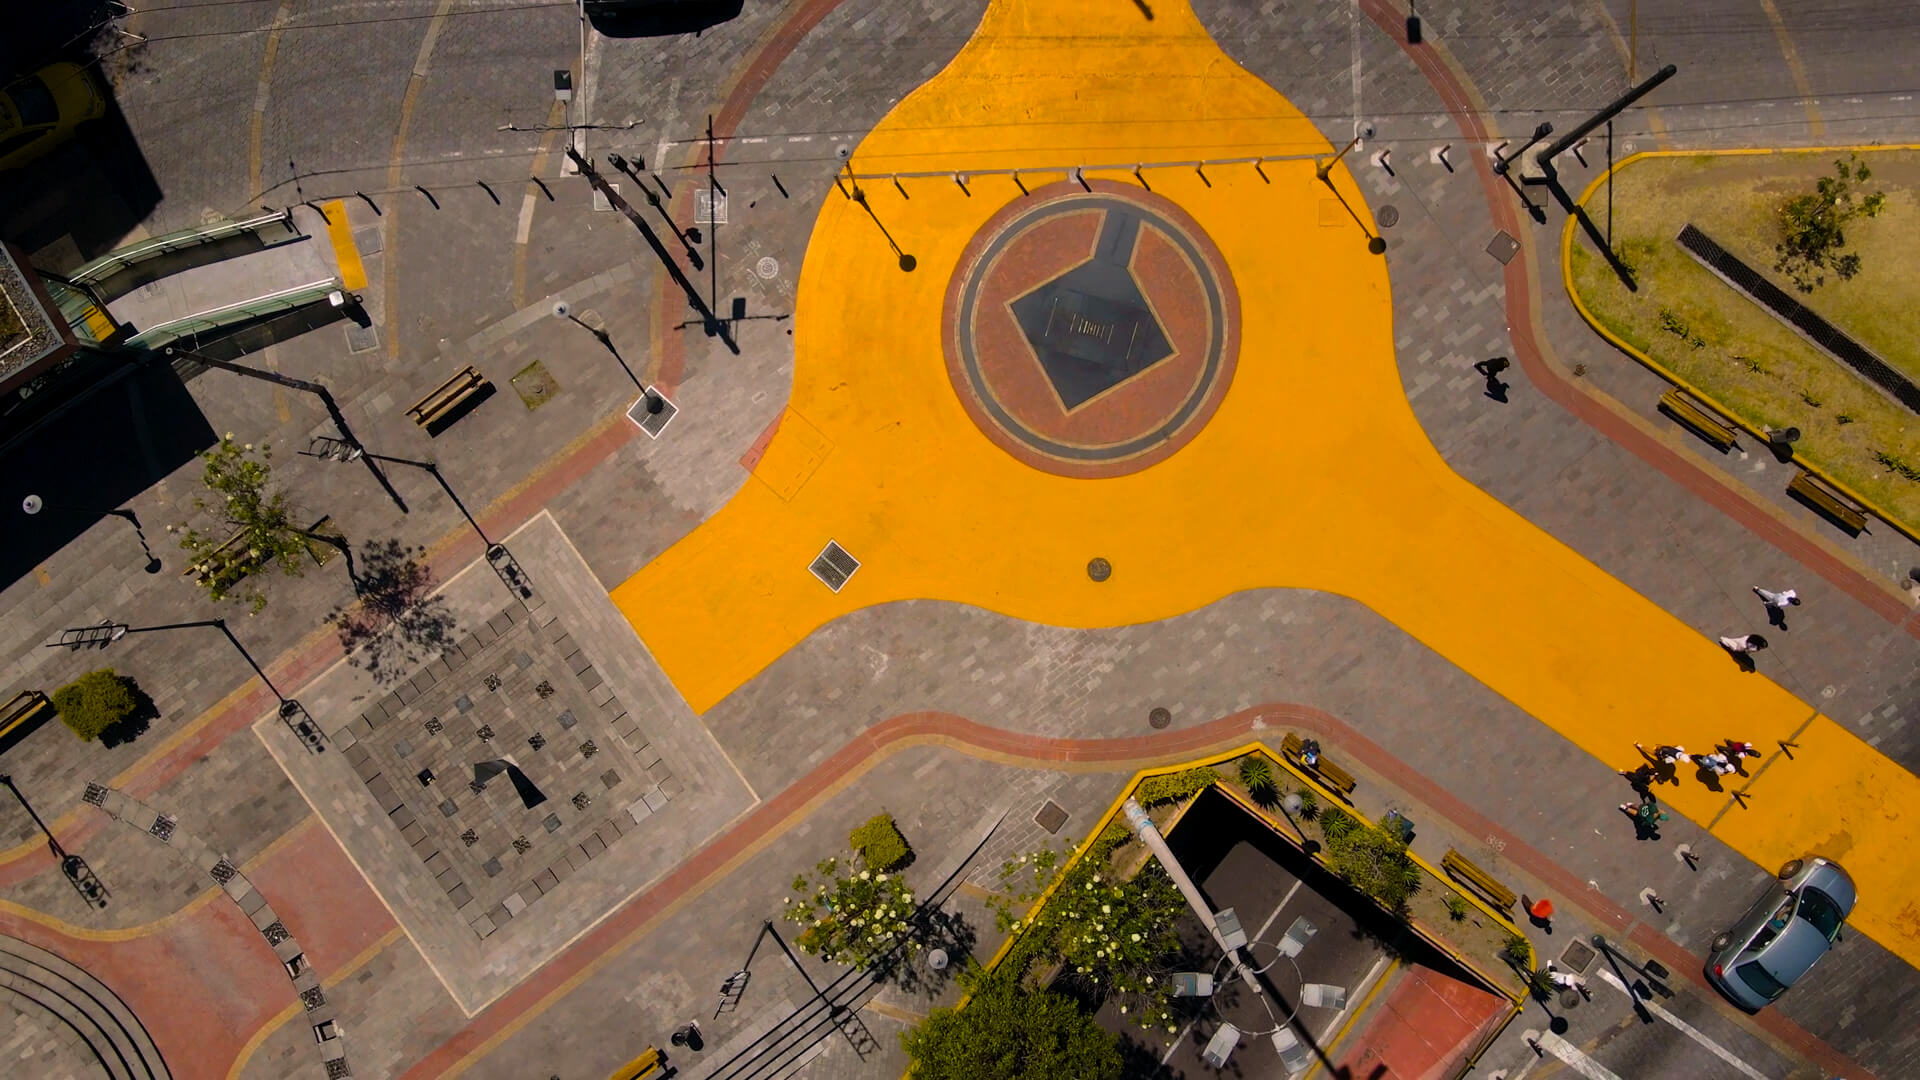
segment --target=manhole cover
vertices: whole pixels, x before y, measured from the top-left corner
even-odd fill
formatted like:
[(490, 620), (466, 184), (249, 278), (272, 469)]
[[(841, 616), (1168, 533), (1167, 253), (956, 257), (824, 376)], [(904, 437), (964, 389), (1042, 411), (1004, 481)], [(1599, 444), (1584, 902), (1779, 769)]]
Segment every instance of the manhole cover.
[(1518, 241), (1510, 234), (1501, 229), (1492, 239), (1486, 247), (1486, 251), (1503, 265), (1508, 264), (1520, 248)]
[(1399, 220), (1400, 216), (1396, 206), (1389, 204), (1381, 207), (1377, 215), (1377, 220), (1380, 228), (1385, 229), (1394, 227)]
[(1050, 834), (1057, 834), (1058, 830), (1065, 824), (1069, 816), (1065, 809), (1053, 800), (1049, 799), (1034, 816), (1034, 822)]
[(1111, 576), (1111, 565), (1105, 558), (1097, 557), (1089, 561), (1087, 568), (1088, 577), (1096, 582), (1103, 582)]
[(1172, 718), (1170, 710), (1163, 707), (1156, 707), (1150, 710), (1148, 720), (1151, 727), (1157, 730), (1166, 728), (1171, 724)]
[(1594, 950), (1583, 942), (1572, 941), (1559, 957), (1559, 964), (1578, 974), (1584, 974), (1596, 955)]
[(778, 261), (770, 257), (763, 257), (756, 262), (755, 271), (761, 279), (771, 279), (778, 275), (779, 269)]

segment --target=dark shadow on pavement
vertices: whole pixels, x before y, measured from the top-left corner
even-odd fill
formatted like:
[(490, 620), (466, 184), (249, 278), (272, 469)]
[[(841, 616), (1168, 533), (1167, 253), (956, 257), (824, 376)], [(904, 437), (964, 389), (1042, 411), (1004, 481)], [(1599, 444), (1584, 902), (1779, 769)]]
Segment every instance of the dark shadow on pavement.
[[(0, 563), (0, 589), (16, 581), (86, 531), (103, 516), (179, 469), (218, 440), (213, 430), (171, 366), (154, 358), (134, 361), (82, 352), (43, 389), (0, 419)], [(149, 560), (130, 529), (110, 564), (98, 572), (141, 569)], [(21, 503), (27, 494), (40, 494), (50, 506), (87, 508), (86, 512), (22, 514)]]
[(120, 746), (133, 742), (148, 731), (153, 720), (158, 719), (160, 714), (152, 698), (131, 678), (122, 676), (123, 682), (136, 703), (135, 710), (100, 733), (99, 738), (102, 745), (109, 748)]
[(457, 629), (451, 608), (441, 596), (432, 595), (434, 584), (423, 548), (410, 547), (393, 538), (362, 545), (358, 570), (352, 570), (356, 599), (354, 603), (337, 607), (326, 616), (335, 627), (350, 663), (370, 674), (380, 686), (397, 682), (420, 663), (449, 648)]
[(615, 38), (651, 37), (698, 33), (737, 17), (743, 9), (743, 0), (618, 0), (589, 0), (587, 7), (588, 22), (602, 35)]

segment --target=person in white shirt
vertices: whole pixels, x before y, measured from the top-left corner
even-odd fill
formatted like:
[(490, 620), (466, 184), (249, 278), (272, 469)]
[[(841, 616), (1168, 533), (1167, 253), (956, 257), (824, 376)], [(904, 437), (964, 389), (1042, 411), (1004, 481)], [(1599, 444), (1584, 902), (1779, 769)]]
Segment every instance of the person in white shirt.
[(1770, 608), (1782, 610), (1790, 606), (1796, 606), (1800, 604), (1796, 591), (1790, 588), (1778, 591), (1772, 591), (1754, 585), (1753, 592)]
[(1767, 648), (1769, 644), (1765, 638), (1757, 634), (1749, 634), (1737, 637), (1723, 636), (1718, 639), (1720, 644), (1730, 652), (1738, 654), (1755, 652)]

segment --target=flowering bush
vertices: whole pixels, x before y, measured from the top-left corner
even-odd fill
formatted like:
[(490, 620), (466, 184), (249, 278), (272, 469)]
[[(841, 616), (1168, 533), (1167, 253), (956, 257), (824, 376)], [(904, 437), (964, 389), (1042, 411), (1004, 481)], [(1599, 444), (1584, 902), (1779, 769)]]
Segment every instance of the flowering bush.
[[(1010, 862), (1002, 868), (1001, 881), (1017, 890), (1012, 901), (997, 903), (1001, 930), (1022, 933), (1020, 956), (1029, 964), (1061, 965), (1061, 977), (1092, 995), (1116, 1000), (1120, 1011), (1142, 1027), (1175, 1026), (1171, 1010), (1172, 988), (1168, 978), (1182, 950), (1173, 926), (1186, 908), (1184, 898), (1157, 863), (1150, 862), (1129, 880), (1114, 874), (1109, 857), (1116, 845), (1103, 834), (1080, 860), (1059, 876), (1057, 854), (1045, 849)], [(1013, 913), (1012, 903), (1031, 903), (1057, 878), (1060, 885), (1025, 923)]]
[[(801, 873), (792, 882), (795, 895), (784, 900), (784, 919), (804, 927), (796, 941), (804, 951), (835, 963), (864, 964), (890, 948), (909, 928), (909, 918), (914, 910), (914, 897), (900, 876), (867, 869), (855, 870), (849, 861), (842, 873), (842, 860), (831, 857), (818, 863), (812, 875)], [(918, 950), (918, 944), (910, 940), (906, 946), (909, 953)]]
[[(170, 525), (168, 531), (179, 535), (181, 546), (198, 560), (195, 578), (216, 602), (236, 594), (247, 601), (251, 612), (258, 612), (268, 602), (263, 590), (246, 579), (255, 571), (271, 565), (287, 576), (301, 576), (308, 551), (305, 533), (294, 524), (294, 508), (287, 496), (273, 485), (270, 446), (237, 443), (229, 432), (216, 447), (203, 453), (205, 493), (195, 497), (195, 507), (219, 521), (224, 532), (209, 534), (184, 525)], [(238, 535), (245, 541), (228, 550), (225, 544)]]

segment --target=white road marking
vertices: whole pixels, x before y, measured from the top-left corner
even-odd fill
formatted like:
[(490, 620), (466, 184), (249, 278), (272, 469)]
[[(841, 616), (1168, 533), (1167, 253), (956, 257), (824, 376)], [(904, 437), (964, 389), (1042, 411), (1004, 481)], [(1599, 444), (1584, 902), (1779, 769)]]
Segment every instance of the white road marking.
[[(1771, 1080), (1767, 1076), (1701, 1032), (1651, 1000), (1641, 999), (1641, 1003), (1649, 1011), (1691, 1038), (1719, 1058), (1753, 1080)], [(1602, 970), (1598, 973), (1602, 980), (1633, 999), (1639, 997), (1610, 971)]]
[(1267, 931), (1301, 886), (1301, 882), (1297, 879), (1287, 893), (1254, 935), (1251, 940), (1256, 942), (1264, 938)]
[(1548, 1032), (1539, 1036), (1536, 1041), (1542, 1050), (1555, 1056), (1576, 1072), (1591, 1080), (1624, 1080), (1620, 1076), (1595, 1061), (1572, 1044), (1555, 1034)]

